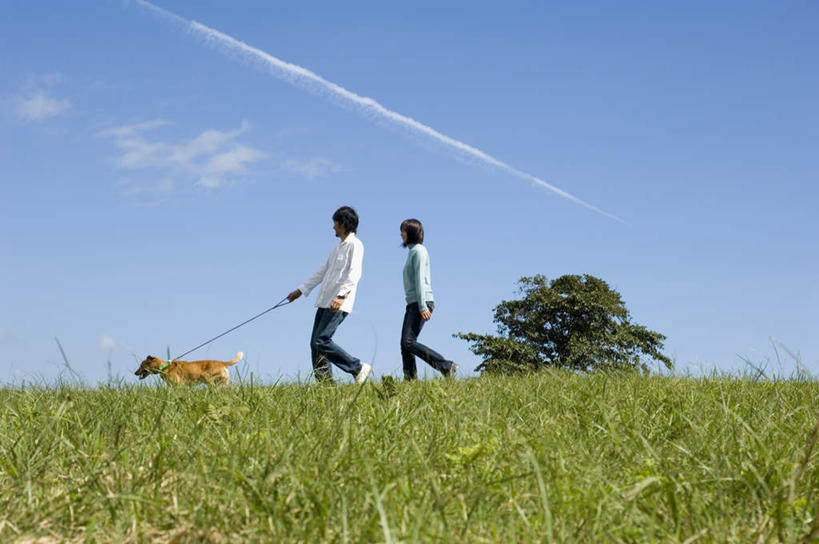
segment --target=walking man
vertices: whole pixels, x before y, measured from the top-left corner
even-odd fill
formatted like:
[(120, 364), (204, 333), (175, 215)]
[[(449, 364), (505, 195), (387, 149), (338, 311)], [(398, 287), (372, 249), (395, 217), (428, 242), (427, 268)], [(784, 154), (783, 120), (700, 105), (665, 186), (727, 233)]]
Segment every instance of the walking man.
[(331, 251), (327, 259), (321, 267), (298, 288), (290, 293), (287, 297), (291, 302), (303, 295), (308, 296), (317, 285), (322, 284), (317, 296), (315, 305), (317, 308), (310, 342), (313, 371), (317, 381), (332, 380), (332, 373), (328, 362), (333, 364), (343, 371), (353, 375), (357, 383), (365, 383), (372, 370), (371, 365), (362, 362), (357, 358), (353, 357), (332, 341), (332, 337), (338, 327), (353, 309), (357, 285), (361, 277), (364, 247), (362, 243), (355, 235), (359, 221), (358, 216), (354, 209), (348, 206), (342, 206), (332, 216), (335, 235), (341, 240)]

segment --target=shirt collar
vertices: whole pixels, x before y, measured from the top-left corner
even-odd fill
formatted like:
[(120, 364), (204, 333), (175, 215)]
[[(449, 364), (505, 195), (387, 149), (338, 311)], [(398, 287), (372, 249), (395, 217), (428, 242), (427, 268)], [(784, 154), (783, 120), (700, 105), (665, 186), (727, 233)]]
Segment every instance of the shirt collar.
[(339, 244), (352, 243), (356, 238), (355, 234), (356, 233), (352, 232), (348, 234), (348, 235), (344, 240), (340, 240)]

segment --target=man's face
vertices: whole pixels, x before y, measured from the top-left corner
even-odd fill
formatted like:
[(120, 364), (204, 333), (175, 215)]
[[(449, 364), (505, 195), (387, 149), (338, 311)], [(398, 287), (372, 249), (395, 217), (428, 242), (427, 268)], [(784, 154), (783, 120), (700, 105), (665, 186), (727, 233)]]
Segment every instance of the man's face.
[(333, 227), (336, 237), (341, 238), (343, 238), (347, 233), (343, 226), (339, 223), (336, 221), (333, 222)]

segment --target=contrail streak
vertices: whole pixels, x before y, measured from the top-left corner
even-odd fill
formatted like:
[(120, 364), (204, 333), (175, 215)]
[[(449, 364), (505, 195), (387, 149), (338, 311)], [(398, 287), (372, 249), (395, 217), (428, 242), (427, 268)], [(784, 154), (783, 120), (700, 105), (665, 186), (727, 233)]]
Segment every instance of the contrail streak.
[(372, 98), (361, 96), (325, 79), (306, 68), (286, 62), (261, 50), (195, 21), (186, 19), (144, 0), (134, 0), (137, 4), (203, 38), (207, 43), (230, 53), (234, 53), (261, 66), (277, 77), (299, 86), (325, 93), (344, 102), (358, 107), (365, 113), (391, 122), (425, 136), (465, 155), (476, 159), (555, 193), (584, 207), (620, 222), (625, 222), (618, 217), (602, 210), (537, 177), (512, 166), (472, 146), (445, 135), (430, 127), (411, 118), (386, 108)]

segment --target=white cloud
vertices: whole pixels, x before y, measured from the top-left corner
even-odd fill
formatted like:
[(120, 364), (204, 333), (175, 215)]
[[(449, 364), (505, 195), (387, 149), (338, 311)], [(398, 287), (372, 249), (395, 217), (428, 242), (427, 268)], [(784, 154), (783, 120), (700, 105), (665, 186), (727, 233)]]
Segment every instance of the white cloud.
[(37, 121), (57, 116), (66, 111), (71, 107), (71, 102), (67, 99), (58, 99), (47, 96), (43, 91), (36, 91), (27, 98), (19, 98), (17, 101), (17, 114), (22, 118), (28, 121)]
[(147, 183), (124, 179), (117, 181), (117, 185), (120, 189), (120, 193), (125, 196), (141, 196), (150, 195), (156, 197), (160, 197), (172, 193), (175, 189), (175, 185), (172, 179), (168, 178), (164, 178), (153, 182)]
[(20, 345), (22, 342), (19, 338), (9, 331), (8, 330), (0, 329), (0, 347), (11, 347)]
[(211, 156), (202, 167), (202, 175), (198, 181), (199, 184), (208, 188), (212, 188), (218, 186), (225, 175), (234, 174), (244, 174), (247, 169), (245, 164), (254, 162), (266, 158), (266, 154), (257, 150), (241, 145), (237, 145), (230, 150)]
[(117, 345), (115, 341), (112, 337), (106, 335), (102, 335), (100, 339), (99, 345), (100, 349), (106, 351), (110, 351), (114, 349)]
[(215, 130), (207, 130), (188, 143), (176, 150), (174, 154), (174, 160), (185, 162), (192, 160), (202, 155), (214, 153), (224, 146), (229, 144), (236, 138), (250, 128), (250, 123), (244, 120), (238, 130), (227, 132), (222, 132)]
[(145, 133), (170, 123), (161, 119), (109, 129), (99, 135), (111, 138), (121, 153), (116, 162), (122, 170), (157, 170), (163, 173), (164, 179), (158, 185), (155, 181), (145, 188), (132, 181), (125, 182), (129, 192), (171, 192), (178, 181), (192, 182), (207, 189), (214, 189), (224, 185), (234, 177), (247, 174), (248, 165), (268, 158), (267, 153), (237, 142), (237, 138), (250, 129), (250, 123), (244, 120), (238, 128), (231, 131), (207, 130), (187, 142), (173, 143), (149, 139)]
[(63, 78), (61, 74), (57, 72), (46, 72), (48, 73), (33, 74), (35, 73), (29, 74), (26, 78), (25, 87), (30, 89), (35, 88), (39, 88), (44, 86), (51, 87), (61, 82)]
[(103, 136), (111, 136), (121, 138), (132, 136), (139, 132), (162, 126), (169, 125), (168, 121), (159, 119), (131, 125), (108, 129), (99, 134)]
[(286, 167), (292, 172), (311, 179), (341, 171), (341, 166), (329, 160), (321, 158), (314, 158), (307, 161), (302, 161), (295, 159), (290, 159), (286, 161)]
[(9, 113), (25, 121), (41, 121), (61, 115), (72, 107), (70, 99), (57, 97), (52, 89), (62, 81), (62, 75), (53, 71), (52, 73), (32, 74), (27, 75), (22, 83), (20, 92), (0, 98), (4, 110)]

